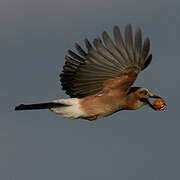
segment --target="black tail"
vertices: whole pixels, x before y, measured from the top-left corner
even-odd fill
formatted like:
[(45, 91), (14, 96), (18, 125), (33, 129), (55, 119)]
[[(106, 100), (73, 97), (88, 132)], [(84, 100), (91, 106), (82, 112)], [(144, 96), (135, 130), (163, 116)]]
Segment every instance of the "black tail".
[(51, 103), (47, 103), (33, 104), (24, 105), (26, 104), (20, 104), (20, 105), (15, 107), (16, 112), (17, 111), (22, 110), (36, 110), (43, 109), (47, 109), (55, 107), (59, 107), (68, 106), (63, 104), (50, 102)]

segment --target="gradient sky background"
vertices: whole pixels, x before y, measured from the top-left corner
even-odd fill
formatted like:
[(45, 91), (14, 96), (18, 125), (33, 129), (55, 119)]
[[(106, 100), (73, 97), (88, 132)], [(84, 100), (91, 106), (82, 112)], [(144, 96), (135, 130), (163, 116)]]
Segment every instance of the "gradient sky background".
[[(0, 180), (80, 180), (111, 180), (115, 179), (130, 180), (180, 180), (180, 133), (179, 102), (180, 98), (179, 91), (180, 87), (179, 82), (180, 74), (179, 70), (180, 64), (179, 56), (180, 50), (179, 46), (180, 18), (180, 0), (174, 0), (113, 0), (109, 1), (101, 0), (93, 0), (89, 1), (79, 0), (0, 0), (0, 79), (1, 83), (0, 90), (1, 107), (0, 114)], [(117, 24), (123, 30), (127, 23), (132, 23), (133, 28), (142, 27), (143, 36), (149, 36), (151, 40), (151, 51), (153, 55), (153, 60), (151, 64), (138, 78), (135, 85), (145, 87), (162, 96), (167, 101), (168, 109), (164, 112), (156, 112), (149, 108), (144, 107), (136, 111), (129, 111), (119, 112), (109, 117), (92, 122), (81, 120), (73, 120), (63, 119), (47, 110), (37, 111), (15, 112), (14, 107), (20, 103), (31, 103), (44, 102), (59, 98), (67, 97), (61, 89), (58, 76), (62, 69), (67, 50), (73, 48), (75, 42), (83, 43), (83, 38), (88, 37), (91, 41), (105, 30), (111, 34), (113, 26)]]

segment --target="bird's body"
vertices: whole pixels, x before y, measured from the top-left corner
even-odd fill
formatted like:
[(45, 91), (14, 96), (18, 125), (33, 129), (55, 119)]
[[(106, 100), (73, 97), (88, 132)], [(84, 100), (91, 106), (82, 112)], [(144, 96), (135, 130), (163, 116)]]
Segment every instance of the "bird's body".
[[(127, 110), (134, 110), (140, 107), (145, 103), (141, 102), (137, 102), (135, 97), (130, 94), (128, 96), (121, 94), (113, 95), (106, 93), (108, 94), (103, 93), (105, 94), (93, 95), (95, 96), (90, 96), (80, 99), (80, 106), (86, 113), (88, 118), (90, 117), (94, 117), (101, 118), (112, 114), (115, 112), (126, 109)], [(134, 103), (130, 103), (132, 102), (132, 99)]]
[(57, 114), (61, 114), (63, 117), (70, 118), (82, 118), (90, 120), (94, 120), (96, 119), (105, 117), (110, 115), (118, 111), (123, 110), (135, 110), (139, 108), (145, 104), (144, 102), (139, 101), (139, 99), (137, 95), (136, 97), (136, 92), (133, 92), (128, 95), (120, 93), (115, 95), (113, 95), (106, 93), (95, 95), (88, 96), (83, 98), (77, 98), (61, 99), (53, 101), (56, 103), (64, 104), (68, 105), (63, 108), (61, 107), (50, 108), (51, 110)]
[[(146, 104), (156, 110), (148, 100), (148, 98), (160, 98), (152, 93), (146, 88), (132, 87), (131, 86), (136, 79), (137, 75), (149, 65), (153, 55), (148, 55), (150, 46), (149, 38), (146, 38), (142, 44), (142, 38), (141, 31), (138, 27), (135, 34), (135, 41), (133, 41), (133, 37), (131, 25), (127, 25), (125, 29), (125, 42), (123, 41), (122, 36), (118, 27), (114, 26), (114, 35), (116, 46), (106, 32), (102, 34), (104, 45), (99, 38), (93, 40), (94, 48), (86, 38), (85, 42), (88, 52), (86, 53), (77, 43), (75, 46), (79, 54), (79, 55), (69, 50), (69, 56), (66, 56), (66, 62), (61, 75), (60, 73), (62, 87), (71, 98), (67, 99), (60, 99), (48, 103), (25, 105), (16, 106), (16, 110), (46, 109), (48, 109), (67, 118), (82, 118), (90, 120), (94, 120), (98, 118), (102, 118), (121, 110), (135, 110)], [(164, 109), (165, 105), (164, 106), (160, 109)]]

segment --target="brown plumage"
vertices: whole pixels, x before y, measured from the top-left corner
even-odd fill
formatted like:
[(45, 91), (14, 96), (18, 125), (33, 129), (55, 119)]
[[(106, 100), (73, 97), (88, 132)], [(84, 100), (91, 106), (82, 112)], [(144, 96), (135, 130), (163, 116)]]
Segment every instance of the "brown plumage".
[[(135, 38), (133, 38), (132, 28), (130, 24), (128, 24), (125, 29), (125, 39), (123, 40), (120, 30), (117, 25), (113, 29), (115, 44), (106, 32), (102, 33), (103, 42), (98, 38), (94, 39), (92, 46), (88, 39), (85, 39), (85, 43), (87, 50), (87, 52), (82, 49), (80, 45), (76, 43), (75, 47), (78, 53), (69, 50), (69, 55), (65, 57), (66, 61), (64, 66), (63, 71), (60, 75), (60, 79), (62, 87), (71, 98), (69, 99), (62, 99), (53, 101), (49, 107), (43, 103), (41, 104), (43, 109), (48, 108), (54, 112), (61, 114), (65, 117), (74, 118), (83, 118), (91, 120), (104, 117), (120, 110), (132, 110), (137, 109), (146, 104), (156, 110), (158, 109), (148, 101), (148, 98), (159, 98), (145, 88), (131, 87), (140, 72), (144, 70), (150, 63), (153, 55), (149, 54), (150, 45), (150, 41), (148, 37), (142, 43), (142, 33), (140, 28), (137, 29), (135, 33)], [(23, 105), (16, 107), (16, 110), (27, 110), (29, 105)]]

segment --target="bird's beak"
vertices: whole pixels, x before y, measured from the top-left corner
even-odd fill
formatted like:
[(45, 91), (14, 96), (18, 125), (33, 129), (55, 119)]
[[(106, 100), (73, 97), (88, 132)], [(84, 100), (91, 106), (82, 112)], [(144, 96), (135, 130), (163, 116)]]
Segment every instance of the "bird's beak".
[[(154, 109), (154, 107), (148, 99), (148, 98), (142, 98), (141, 101), (145, 103), (151, 107), (152, 109), (157, 110), (155, 107)], [(150, 95), (149, 93), (149, 98), (155, 98), (157, 99), (162, 97), (155, 95), (151, 93)]]
[(145, 103), (151, 107), (152, 109), (156, 110), (149, 100), (146, 98), (142, 98), (141, 101)]
[(152, 94), (148, 97), (151, 98), (157, 98), (155, 99), (160, 98), (162, 97)]

